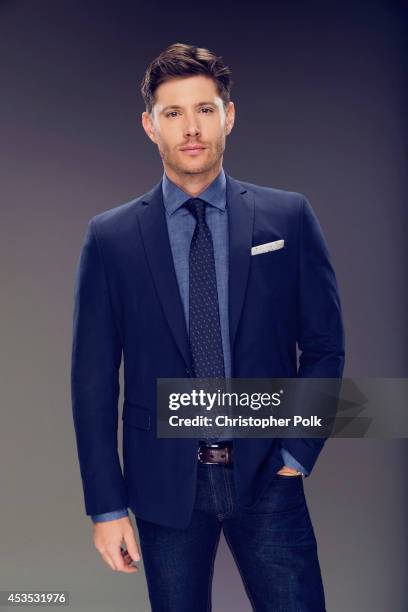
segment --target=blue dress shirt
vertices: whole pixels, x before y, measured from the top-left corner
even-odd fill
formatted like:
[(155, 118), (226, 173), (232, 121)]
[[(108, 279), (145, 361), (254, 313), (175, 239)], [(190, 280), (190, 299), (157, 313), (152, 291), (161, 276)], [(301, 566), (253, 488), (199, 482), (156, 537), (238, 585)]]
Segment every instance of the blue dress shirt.
[[(231, 377), (231, 359), (229, 333), (228, 302), (228, 210), (226, 198), (226, 182), (225, 173), (222, 168), (220, 173), (206, 189), (197, 196), (206, 201), (209, 205), (206, 210), (206, 220), (212, 235), (216, 274), (222, 342), (224, 357), (225, 378)], [(185, 192), (167, 177), (164, 172), (162, 184), (163, 199), (166, 215), (166, 219), (172, 255), (184, 311), (187, 329), (189, 329), (189, 254), (191, 240), (195, 229), (196, 221), (193, 216), (183, 205), (191, 196)], [(91, 516), (93, 522), (114, 520), (128, 515), (128, 510), (124, 508), (110, 512)], [(284, 464), (307, 475), (307, 471), (286, 449), (282, 448), (281, 452)]]

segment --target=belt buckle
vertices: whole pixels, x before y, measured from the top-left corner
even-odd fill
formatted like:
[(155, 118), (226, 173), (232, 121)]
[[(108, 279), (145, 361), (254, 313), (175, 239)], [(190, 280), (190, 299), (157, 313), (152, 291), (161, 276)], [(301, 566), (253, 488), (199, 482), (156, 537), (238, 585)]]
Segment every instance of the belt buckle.
[[(212, 461), (207, 462), (202, 460), (203, 447), (198, 446), (198, 452), (197, 456), (199, 461), (203, 464), (218, 465), (225, 465), (229, 463), (232, 458), (230, 445), (225, 445), (224, 449), (226, 456), (226, 462)], [(211, 449), (211, 447), (218, 449), (223, 448), (221, 442), (216, 444), (212, 444), (204, 448)]]

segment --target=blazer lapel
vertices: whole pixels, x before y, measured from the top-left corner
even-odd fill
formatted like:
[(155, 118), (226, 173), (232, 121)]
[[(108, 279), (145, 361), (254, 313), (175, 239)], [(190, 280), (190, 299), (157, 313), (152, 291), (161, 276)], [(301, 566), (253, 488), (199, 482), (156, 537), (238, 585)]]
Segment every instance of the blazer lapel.
[(188, 367), (191, 367), (191, 360), (189, 343), (183, 307), (179, 290), (168, 233), (162, 194), (162, 180), (142, 199), (145, 204), (144, 212), (139, 216), (143, 241), (146, 254), (161, 305), (175, 341)]
[(250, 251), (252, 244), (254, 212), (254, 204), (253, 197), (239, 182), (226, 174), (226, 178), (229, 236), (229, 323), (231, 352), (232, 354), (239, 321), (241, 315), (247, 284), (250, 261)]

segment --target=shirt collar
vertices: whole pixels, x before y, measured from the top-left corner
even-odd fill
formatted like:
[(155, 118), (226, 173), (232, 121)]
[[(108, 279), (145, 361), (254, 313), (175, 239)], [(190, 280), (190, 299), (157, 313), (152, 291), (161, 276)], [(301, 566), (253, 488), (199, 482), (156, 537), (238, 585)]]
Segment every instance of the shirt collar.
[[(167, 214), (171, 215), (184, 204), (187, 199), (192, 198), (172, 181), (164, 171), (162, 181), (163, 201)], [(226, 209), (226, 179), (223, 167), (219, 174), (205, 190), (196, 196), (222, 211)]]

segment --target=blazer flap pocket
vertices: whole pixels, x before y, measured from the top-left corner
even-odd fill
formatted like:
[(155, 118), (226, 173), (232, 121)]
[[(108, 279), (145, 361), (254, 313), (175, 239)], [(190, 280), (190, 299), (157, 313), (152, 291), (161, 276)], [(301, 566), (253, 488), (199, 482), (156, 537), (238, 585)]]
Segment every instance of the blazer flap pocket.
[(151, 427), (151, 415), (147, 408), (141, 406), (130, 402), (125, 400), (123, 405), (122, 420), (127, 424), (134, 427), (146, 430), (149, 430)]

